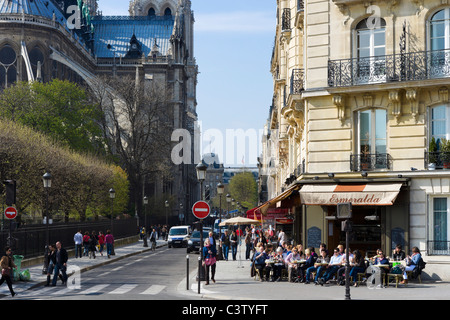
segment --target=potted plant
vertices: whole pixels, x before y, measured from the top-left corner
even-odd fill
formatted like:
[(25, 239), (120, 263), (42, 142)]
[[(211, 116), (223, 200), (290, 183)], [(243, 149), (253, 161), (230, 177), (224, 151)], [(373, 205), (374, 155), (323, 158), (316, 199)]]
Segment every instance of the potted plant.
[(440, 140), (440, 152), (441, 160), (443, 163), (443, 168), (446, 169), (450, 169), (450, 141), (444, 138)]
[(428, 169), (431, 170), (435, 170), (437, 161), (438, 159), (438, 146), (434, 137), (433, 136), (429, 144), (428, 153)]
[(366, 170), (370, 169), (371, 161), (370, 153), (368, 145), (364, 145), (361, 149), (361, 170)]

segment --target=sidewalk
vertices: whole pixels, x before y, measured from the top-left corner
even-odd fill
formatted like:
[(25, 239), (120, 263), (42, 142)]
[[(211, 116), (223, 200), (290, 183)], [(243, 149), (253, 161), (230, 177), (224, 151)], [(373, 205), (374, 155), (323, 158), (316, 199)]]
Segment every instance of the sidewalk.
[[(239, 261), (239, 251), (236, 261), (231, 260), (231, 253), (228, 261), (223, 260), (217, 261), (215, 283), (211, 281), (207, 286), (203, 280), (201, 283), (200, 295), (198, 293), (198, 284), (196, 280), (198, 260), (190, 261), (190, 269), (189, 290), (187, 290), (185, 280), (178, 285), (177, 289), (179, 293), (193, 297), (201, 297), (205, 299), (228, 300), (252, 300), (261, 301), (284, 300), (345, 300), (345, 287), (332, 284), (322, 286), (313, 284), (291, 283), (286, 281), (276, 282), (261, 282), (250, 277), (250, 261), (245, 261), (245, 246), (241, 247), (241, 261)], [(366, 285), (350, 288), (350, 296), (352, 300), (445, 300), (450, 299), (450, 282), (424, 281), (420, 283), (415, 279), (406, 286), (400, 284), (397, 289), (393, 283), (388, 288), (370, 288)]]
[[(72, 257), (69, 258), (69, 266), (75, 266), (79, 267), (81, 272), (82, 272), (120, 260), (133, 255), (139, 254), (143, 252), (150, 251), (150, 242), (148, 247), (143, 247), (143, 241), (141, 240), (131, 245), (126, 245), (114, 248), (115, 255), (108, 258), (106, 252), (106, 246), (102, 256), (97, 252), (95, 259), (90, 259), (87, 257), (78, 258)], [(22, 267), (21, 271), (28, 269), (30, 272), (31, 277), (30, 281), (17, 281), (13, 282), (14, 291), (20, 295), (20, 292), (46, 284), (47, 278), (46, 274), (42, 274), (43, 264), (39, 264), (31, 267)], [(6, 283), (0, 287), (0, 295), (11, 295)], [(167, 241), (161, 240), (157, 240), (157, 248), (167, 245)]]

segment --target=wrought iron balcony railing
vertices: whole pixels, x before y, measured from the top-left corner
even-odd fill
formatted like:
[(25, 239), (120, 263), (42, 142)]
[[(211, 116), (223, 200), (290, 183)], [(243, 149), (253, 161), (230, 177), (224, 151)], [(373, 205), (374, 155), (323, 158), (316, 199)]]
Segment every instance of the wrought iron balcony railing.
[(427, 255), (450, 255), (450, 241), (441, 241), (436, 240), (432, 241), (427, 241)]
[(377, 153), (373, 154), (354, 154), (350, 155), (350, 170), (355, 172), (362, 171), (371, 171), (383, 169), (390, 169), (392, 166), (391, 162), (392, 162), (390, 155), (386, 153)]
[(441, 152), (437, 151), (439, 152), (425, 152), (424, 160), (424, 164), (425, 168), (432, 169), (450, 169), (450, 153), (448, 152)]
[(450, 77), (450, 49), (443, 50), (415, 52), (400, 54), (336, 60), (330, 60), (328, 63), (328, 85), (331, 87), (338, 87), (378, 83), (385, 83), (403, 81), (408, 81), (433, 79)]
[(304, 0), (297, 0), (297, 11), (304, 11)]
[(300, 94), (304, 89), (304, 74), (303, 69), (293, 69), (292, 71), (290, 83), (290, 94)]
[(282, 30), (285, 31), (290, 31), (291, 29), (291, 9), (289, 8), (285, 8), (284, 10), (283, 8), (282, 19)]

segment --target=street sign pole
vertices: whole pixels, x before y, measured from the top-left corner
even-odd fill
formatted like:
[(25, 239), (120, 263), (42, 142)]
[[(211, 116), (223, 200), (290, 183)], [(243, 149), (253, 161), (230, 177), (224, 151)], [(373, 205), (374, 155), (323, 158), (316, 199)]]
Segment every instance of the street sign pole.
[(208, 203), (204, 201), (198, 201), (193, 205), (192, 210), (193, 213), (195, 217), (199, 219), (200, 238), (199, 255), (200, 253), (199, 260), (199, 264), (198, 268), (199, 268), (197, 277), (198, 283), (198, 294), (200, 294), (200, 282), (201, 280), (205, 280), (205, 274), (202, 261), (203, 261), (203, 255), (202, 257), (203, 247), (203, 219), (207, 217), (208, 216), (210, 212), (210, 208)]

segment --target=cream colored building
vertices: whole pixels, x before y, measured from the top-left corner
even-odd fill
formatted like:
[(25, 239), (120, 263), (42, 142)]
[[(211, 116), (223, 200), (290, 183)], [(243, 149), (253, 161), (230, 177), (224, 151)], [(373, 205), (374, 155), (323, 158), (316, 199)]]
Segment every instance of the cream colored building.
[[(429, 143), (433, 140), (439, 142), (450, 138), (450, 107), (449, 100), (450, 74), (450, 3), (446, 0), (397, 0), (375, 1), (349, 0), (277, 0), (278, 20), (271, 66), (274, 82), (274, 97), (263, 147), (262, 166), (268, 179), (269, 201), (262, 206), (290, 206), (294, 211), (297, 230), (296, 239), (306, 245), (315, 245), (324, 242), (333, 247), (345, 240), (339, 221), (329, 218), (336, 214), (337, 201), (350, 201), (353, 205), (353, 229), (350, 247), (369, 254), (381, 247), (389, 256), (397, 243), (401, 243), (408, 254), (415, 245), (428, 263), (424, 273), (436, 279), (450, 279), (450, 191), (450, 171), (446, 170), (446, 148), (440, 145), (436, 151)], [(268, 152), (274, 145), (278, 146), (275, 152)]]

